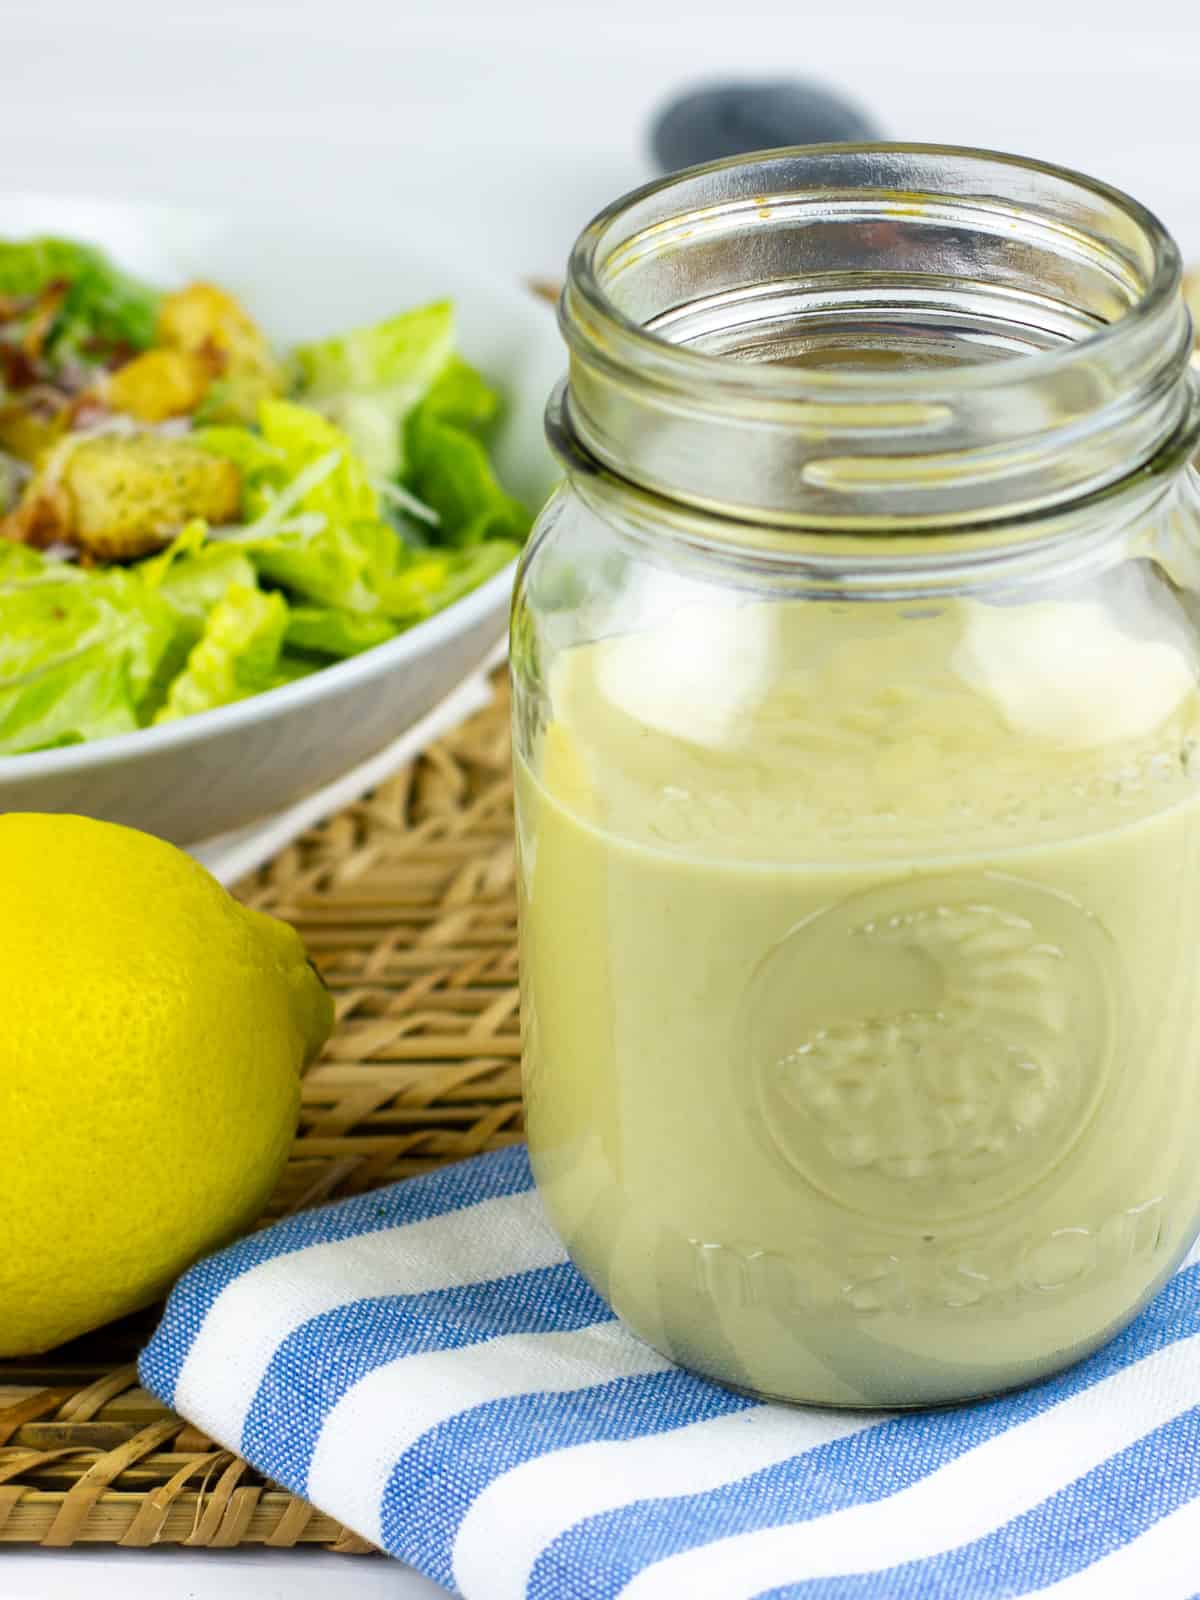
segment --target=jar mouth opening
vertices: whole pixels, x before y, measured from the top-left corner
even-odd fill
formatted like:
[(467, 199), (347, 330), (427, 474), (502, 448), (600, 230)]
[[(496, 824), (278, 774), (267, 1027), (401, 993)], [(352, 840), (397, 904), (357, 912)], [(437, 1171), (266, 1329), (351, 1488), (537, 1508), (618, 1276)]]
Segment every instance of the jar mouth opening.
[[(568, 343), (580, 309), (586, 308), (615, 357), (623, 345), (652, 372), (673, 373), (682, 382), (753, 392), (766, 400), (904, 396), (1035, 382), (1132, 339), (1178, 296), (1182, 273), (1178, 248), (1157, 216), (1126, 192), (1072, 169), (986, 148), (879, 141), (786, 147), (687, 168), (629, 192), (598, 214), (579, 236), (571, 256), (562, 312)], [(677, 313), (641, 320), (621, 303), (620, 279), (709, 232), (714, 238), (753, 218), (773, 228), (801, 225), (817, 211), (865, 231), (892, 218), (936, 226), (939, 220), (999, 231), (1019, 225), (1039, 232), (1045, 244), (1110, 279), (1115, 316), (1081, 318), (1076, 335), (1064, 328), (1052, 348), (1011, 350), (1000, 356), (924, 369), (908, 363), (861, 372), (742, 359), (669, 336), (664, 329), (681, 327)], [(870, 180), (872, 164), (891, 158), (920, 162), (966, 180), (954, 191), (891, 188)], [(1051, 216), (1020, 195), (1025, 176), (1076, 198), (1091, 227)], [(930, 282), (930, 273), (895, 274), (882, 289), (899, 295)], [(971, 171), (1012, 179), (1010, 195), (972, 188)], [(790, 166), (810, 176), (810, 187), (783, 189), (771, 175)]]

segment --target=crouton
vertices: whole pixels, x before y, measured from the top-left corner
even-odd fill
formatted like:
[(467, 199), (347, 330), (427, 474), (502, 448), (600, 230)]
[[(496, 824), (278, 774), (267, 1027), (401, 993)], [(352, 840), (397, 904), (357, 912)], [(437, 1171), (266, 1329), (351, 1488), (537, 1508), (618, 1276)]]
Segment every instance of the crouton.
[(198, 282), (165, 297), (159, 312), (157, 339), (162, 346), (205, 360), (216, 377), (205, 406), (207, 420), (254, 420), (261, 398), (284, 391), (284, 375), (262, 331), (232, 296), (214, 285)]
[(185, 441), (151, 434), (103, 435), (84, 438), (54, 453), (26, 489), (18, 506), (0, 524), (0, 535), (41, 546), (62, 543), (75, 546), (86, 559), (109, 561), (131, 560), (165, 546), (184, 523), (198, 517), (216, 525), (236, 519), (240, 505), (240, 475), (236, 466)]
[(200, 404), (214, 375), (213, 364), (197, 353), (167, 348), (146, 351), (116, 370), (107, 380), (101, 396), (111, 408), (142, 421), (153, 423), (192, 412)]

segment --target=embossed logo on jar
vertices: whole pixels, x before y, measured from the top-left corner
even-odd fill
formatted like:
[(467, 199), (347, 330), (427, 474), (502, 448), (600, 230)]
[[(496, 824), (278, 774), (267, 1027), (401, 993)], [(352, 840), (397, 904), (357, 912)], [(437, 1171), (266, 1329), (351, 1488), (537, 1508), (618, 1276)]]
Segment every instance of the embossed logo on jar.
[(761, 963), (748, 989), (743, 1016), (756, 1112), (775, 1153), (843, 1207), (915, 1223), (975, 1214), (1012, 1199), (1039, 1181), (1068, 1151), (1092, 1116), (1112, 1053), (1117, 974), (1111, 943), (1095, 919), (1065, 895), (1005, 874), (916, 878), (864, 893), (812, 917), (792, 931)]
[(811, 1234), (792, 1239), (788, 1254), (750, 1244), (691, 1239), (696, 1289), (719, 1306), (735, 1309), (765, 1308), (786, 1319), (835, 1310), (867, 1318), (883, 1313), (964, 1312), (1003, 1302), (1014, 1305), (1071, 1295), (1092, 1285), (1098, 1274), (1116, 1274), (1137, 1263), (1148, 1269), (1156, 1263), (1168, 1235), (1164, 1196), (1157, 1195), (1103, 1218), (1010, 1235), (997, 1250), (992, 1239), (944, 1248), (914, 1241), (895, 1252), (877, 1235), (847, 1235), (837, 1240)]

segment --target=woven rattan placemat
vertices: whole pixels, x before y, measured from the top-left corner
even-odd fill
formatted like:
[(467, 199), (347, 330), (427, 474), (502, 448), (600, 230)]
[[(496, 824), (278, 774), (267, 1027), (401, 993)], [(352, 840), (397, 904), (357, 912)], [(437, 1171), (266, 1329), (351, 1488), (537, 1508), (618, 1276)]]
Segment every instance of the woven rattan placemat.
[[(335, 996), (339, 1024), (329, 1046), (304, 1080), (301, 1125), (286, 1172), (264, 1220), (514, 1142), (520, 1137), (519, 1060), (508, 711), (504, 684), (497, 682), (497, 700), (369, 796), (309, 833), (238, 889), (243, 899), (295, 923)], [(266, 1482), (238, 1457), (217, 1447), (138, 1387), (133, 1361), (156, 1318), (152, 1310), (36, 1360), (0, 1363), (0, 1542), (61, 1547), (84, 1541), (139, 1546), (168, 1542), (197, 1546), (324, 1544), (348, 1552), (368, 1548), (333, 1520)]]

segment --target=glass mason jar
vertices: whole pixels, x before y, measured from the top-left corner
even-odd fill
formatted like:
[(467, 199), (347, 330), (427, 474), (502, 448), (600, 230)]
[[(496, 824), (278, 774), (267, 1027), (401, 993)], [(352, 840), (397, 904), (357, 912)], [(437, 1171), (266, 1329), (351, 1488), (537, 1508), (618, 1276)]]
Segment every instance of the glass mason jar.
[(689, 1368), (762, 1396), (873, 1408), (951, 1401), (1027, 1383), (1084, 1356), (1130, 1320), (1182, 1258), (1200, 1227), (1200, 509), (1191, 461), (1200, 419), (1176, 249), (1156, 219), (1125, 195), (1065, 170), (972, 150), (878, 144), (790, 149), (695, 169), (637, 191), (599, 216), (579, 238), (562, 301), (570, 379), (549, 405), (548, 432), (567, 474), (527, 550), (514, 603), (512, 642), (528, 1134), (538, 1186), (574, 1261), (636, 1334)]

